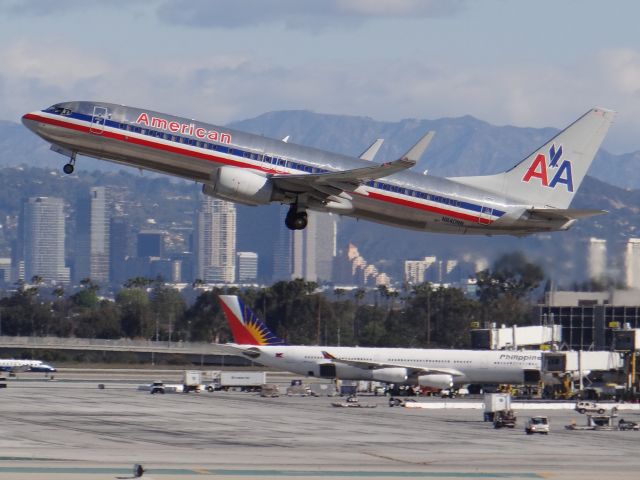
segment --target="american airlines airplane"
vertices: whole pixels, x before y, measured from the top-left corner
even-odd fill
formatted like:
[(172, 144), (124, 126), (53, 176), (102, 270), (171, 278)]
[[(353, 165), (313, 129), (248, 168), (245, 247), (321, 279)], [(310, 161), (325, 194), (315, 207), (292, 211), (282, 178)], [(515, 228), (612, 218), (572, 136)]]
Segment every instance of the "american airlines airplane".
[(57, 371), (55, 368), (38, 360), (27, 360), (5, 359), (0, 359), (0, 371), (13, 373), (20, 372), (37, 372), (52, 373)]
[(614, 117), (614, 112), (599, 108), (592, 109), (508, 171), (488, 176), (441, 178), (410, 171), (427, 147), (434, 133), (430, 131), (397, 160), (381, 163), (371, 161), (379, 146), (378, 140), (358, 158), (333, 153), (264, 137), (150, 110), (99, 102), (73, 101), (54, 105), (46, 109), (25, 114), (22, 118), (24, 125), (51, 144), (51, 149), (68, 157), (63, 172), (72, 174), (78, 154), (177, 176), (202, 183), (204, 194), (247, 205), (257, 206), (275, 202), (291, 205), (284, 224), (291, 229), (304, 229), (307, 224), (307, 210), (330, 212), (415, 230), (463, 234), (504, 234), (519, 235), (567, 229), (578, 219), (600, 214), (605, 211), (571, 209), (570, 205)]
[(236, 343), (229, 346), (248, 358), (269, 367), (311, 377), (338, 378), (345, 380), (371, 380), (389, 383), (425, 386), (442, 389), (469, 384), (537, 384), (541, 377), (541, 351), (480, 351), (468, 350), (310, 346), (288, 346), (270, 330), (237, 296), (221, 295), (219, 299)]

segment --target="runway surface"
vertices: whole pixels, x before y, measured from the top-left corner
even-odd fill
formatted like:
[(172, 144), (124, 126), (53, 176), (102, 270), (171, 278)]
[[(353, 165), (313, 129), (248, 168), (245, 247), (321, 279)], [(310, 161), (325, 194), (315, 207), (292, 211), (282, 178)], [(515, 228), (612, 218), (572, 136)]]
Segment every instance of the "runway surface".
[[(257, 395), (239, 392), (153, 395), (136, 389), (137, 385), (161, 378), (169, 382), (176, 380), (180, 372), (128, 371), (74, 371), (60, 372), (53, 381), (23, 374), (0, 392), (0, 479), (99, 479), (132, 478), (132, 466), (138, 462), (147, 470), (142, 478), (182, 479), (301, 478), (428, 478), (467, 479), (494, 478), (527, 479), (536, 478), (579, 479), (634, 479), (638, 477), (640, 432), (570, 432), (563, 427), (573, 420), (582, 425), (585, 417), (570, 411), (526, 411), (519, 415), (517, 428), (496, 430), (482, 419), (481, 410), (434, 410), (390, 408), (386, 397), (363, 396), (360, 401), (377, 405), (372, 409), (331, 408), (332, 398), (294, 397), (262, 398)], [(535, 413), (550, 417), (551, 435), (526, 436), (524, 432), (524, 420)], [(625, 420), (640, 421), (638, 412), (624, 412)]]

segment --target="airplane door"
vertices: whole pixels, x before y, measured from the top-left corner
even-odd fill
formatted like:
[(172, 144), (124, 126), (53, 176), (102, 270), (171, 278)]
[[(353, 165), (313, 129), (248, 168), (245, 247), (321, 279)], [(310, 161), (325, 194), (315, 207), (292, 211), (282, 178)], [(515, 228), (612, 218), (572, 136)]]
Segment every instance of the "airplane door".
[(105, 124), (107, 117), (108, 111), (106, 107), (94, 106), (92, 121), (90, 129), (90, 132), (99, 135), (103, 133)]
[(479, 217), (479, 223), (483, 225), (487, 225), (490, 224), (491, 215), (493, 211), (494, 210), (490, 207), (482, 207), (482, 210)]

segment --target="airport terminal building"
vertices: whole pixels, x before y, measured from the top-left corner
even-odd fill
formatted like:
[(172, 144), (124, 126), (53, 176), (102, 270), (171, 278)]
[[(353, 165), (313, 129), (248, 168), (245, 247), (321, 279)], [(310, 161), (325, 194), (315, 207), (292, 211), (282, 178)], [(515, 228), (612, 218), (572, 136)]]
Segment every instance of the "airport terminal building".
[(612, 348), (614, 339), (614, 330), (622, 328), (640, 328), (640, 290), (613, 290), (604, 292), (579, 292), (565, 291), (547, 292), (545, 296), (545, 303), (538, 306), (541, 323), (545, 325), (560, 325), (562, 332), (562, 344), (572, 350), (608, 350)]

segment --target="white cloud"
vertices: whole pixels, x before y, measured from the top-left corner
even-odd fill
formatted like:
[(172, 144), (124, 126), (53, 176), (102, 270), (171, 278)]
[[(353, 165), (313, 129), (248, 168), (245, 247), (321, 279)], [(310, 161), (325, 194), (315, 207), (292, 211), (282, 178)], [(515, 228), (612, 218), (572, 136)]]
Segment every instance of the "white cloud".
[(321, 1), (311, 0), (185, 0), (167, 0), (157, 8), (158, 18), (167, 24), (206, 28), (237, 28), (260, 25), (279, 23), (293, 29), (309, 29), (315, 31), (361, 23), (369, 19), (379, 17), (389, 18), (396, 17), (422, 18), (454, 15), (463, 9), (467, 0), (325, 0)]
[(67, 45), (20, 41), (7, 45), (0, 53), (0, 108), (4, 117), (16, 119), (26, 111), (69, 99), (95, 99), (165, 111), (219, 123), (251, 117), (268, 111), (287, 109), (306, 109), (329, 113), (370, 116), (382, 120), (396, 120), (402, 118), (433, 118), (471, 114), (490, 123), (540, 127), (545, 126), (562, 127), (593, 106), (607, 107), (619, 111), (619, 117), (607, 139), (608, 147), (617, 152), (640, 150), (637, 133), (640, 128), (640, 103), (637, 96), (640, 83), (640, 52), (632, 50), (609, 50), (561, 67), (550, 65), (514, 64), (500, 67), (455, 65), (382, 59), (375, 63), (310, 62), (293, 67), (254, 58), (248, 54), (243, 56), (219, 54), (206, 57), (187, 58), (164, 63), (142, 57), (137, 64), (127, 64), (102, 56), (94, 56), (89, 46), (84, 49)]

